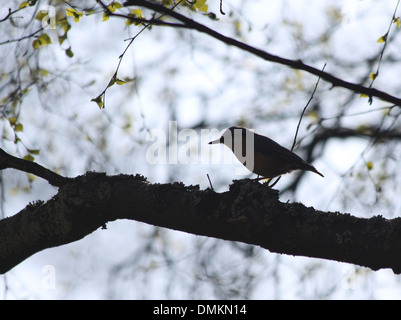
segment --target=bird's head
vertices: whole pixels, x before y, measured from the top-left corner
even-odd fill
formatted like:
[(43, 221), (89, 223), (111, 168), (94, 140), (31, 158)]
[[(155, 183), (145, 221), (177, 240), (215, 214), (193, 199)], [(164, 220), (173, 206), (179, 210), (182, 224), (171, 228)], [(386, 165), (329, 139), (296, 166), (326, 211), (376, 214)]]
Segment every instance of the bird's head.
[(229, 147), (232, 148), (233, 144), (233, 139), (236, 137), (241, 137), (244, 142), (247, 130), (246, 128), (236, 126), (232, 126), (227, 129), (226, 130), (220, 138), (209, 142), (209, 144), (224, 144)]

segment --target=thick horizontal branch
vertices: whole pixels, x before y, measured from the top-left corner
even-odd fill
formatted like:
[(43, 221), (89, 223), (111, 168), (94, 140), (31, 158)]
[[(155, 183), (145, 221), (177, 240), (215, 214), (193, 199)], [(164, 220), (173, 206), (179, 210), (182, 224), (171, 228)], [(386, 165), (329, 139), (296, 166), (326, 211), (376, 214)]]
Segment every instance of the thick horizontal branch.
[(175, 24), (174, 27), (189, 28), (206, 34), (228, 45), (234, 46), (238, 48), (253, 54), (265, 60), (281, 64), (295, 69), (302, 70), (317, 76), (330, 83), (334, 86), (342, 87), (361, 94), (367, 95), (369, 98), (376, 97), (396, 105), (401, 106), (401, 99), (379, 90), (343, 80), (329, 73), (303, 63), (301, 60), (295, 60), (283, 58), (272, 54), (239, 41), (233, 38), (225, 36), (222, 34), (181, 14), (162, 5), (146, 0), (131, 0), (124, 3), (124, 5), (128, 6), (132, 5), (141, 6), (157, 12), (162, 13), (175, 19), (183, 23), (181, 24)]
[(353, 263), (376, 270), (382, 268), (392, 268), (396, 274), (401, 272), (401, 218), (387, 220), (379, 216), (369, 219), (357, 218), (353, 216), (336, 212), (322, 212), (298, 203), (281, 203), (278, 198), (278, 192), (252, 180), (235, 181), (228, 192), (217, 193), (209, 189), (200, 191), (198, 186), (186, 186), (180, 183), (166, 184), (151, 184), (140, 176), (107, 176), (103, 174), (89, 173), (71, 180), (60, 188), (58, 194), (51, 200), (28, 205), (25, 209), (13, 216), (0, 221), (0, 272), (5, 273), (19, 263), (33, 254), (44, 249), (69, 243), (82, 238), (111, 221), (118, 219), (129, 219), (199, 235), (257, 245), (273, 252), (321, 258)]

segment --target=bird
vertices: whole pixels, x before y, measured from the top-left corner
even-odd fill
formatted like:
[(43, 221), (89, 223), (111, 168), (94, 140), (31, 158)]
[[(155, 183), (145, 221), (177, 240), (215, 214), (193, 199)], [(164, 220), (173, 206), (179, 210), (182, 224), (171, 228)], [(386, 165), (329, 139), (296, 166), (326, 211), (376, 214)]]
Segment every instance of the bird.
[(295, 170), (304, 170), (312, 172), (324, 177), (316, 168), (291, 151), (269, 138), (265, 136), (256, 133), (246, 128), (237, 126), (232, 126), (227, 129), (220, 138), (209, 142), (209, 144), (223, 144), (228, 147), (245, 167), (252, 172), (258, 175), (258, 180), (277, 177), (291, 172)]

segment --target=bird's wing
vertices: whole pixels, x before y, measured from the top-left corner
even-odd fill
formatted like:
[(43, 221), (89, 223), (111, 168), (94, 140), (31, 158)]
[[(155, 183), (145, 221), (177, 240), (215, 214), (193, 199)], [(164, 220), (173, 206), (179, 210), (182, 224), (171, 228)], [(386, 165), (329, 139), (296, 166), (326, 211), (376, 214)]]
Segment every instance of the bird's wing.
[(280, 145), (271, 139), (267, 137), (258, 134), (254, 134), (254, 151), (260, 153), (273, 156), (273, 157), (282, 159), (285, 161), (289, 161), (302, 163), (305, 161), (297, 155), (291, 151)]

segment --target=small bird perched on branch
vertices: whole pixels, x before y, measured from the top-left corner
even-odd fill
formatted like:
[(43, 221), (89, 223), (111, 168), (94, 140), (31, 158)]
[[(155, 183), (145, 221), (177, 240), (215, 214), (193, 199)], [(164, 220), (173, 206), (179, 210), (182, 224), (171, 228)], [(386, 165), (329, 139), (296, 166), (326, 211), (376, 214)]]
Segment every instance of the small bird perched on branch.
[(324, 177), (315, 167), (308, 163), (291, 151), (283, 147), (269, 138), (251, 131), (242, 127), (234, 126), (227, 129), (219, 139), (209, 142), (209, 144), (223, 144), (230, 148), (239, 161), (250, 171), (262, 177), (258, 179), (273, 178), (288, 173), (295, 170), (305, 170), (313, 172)]

